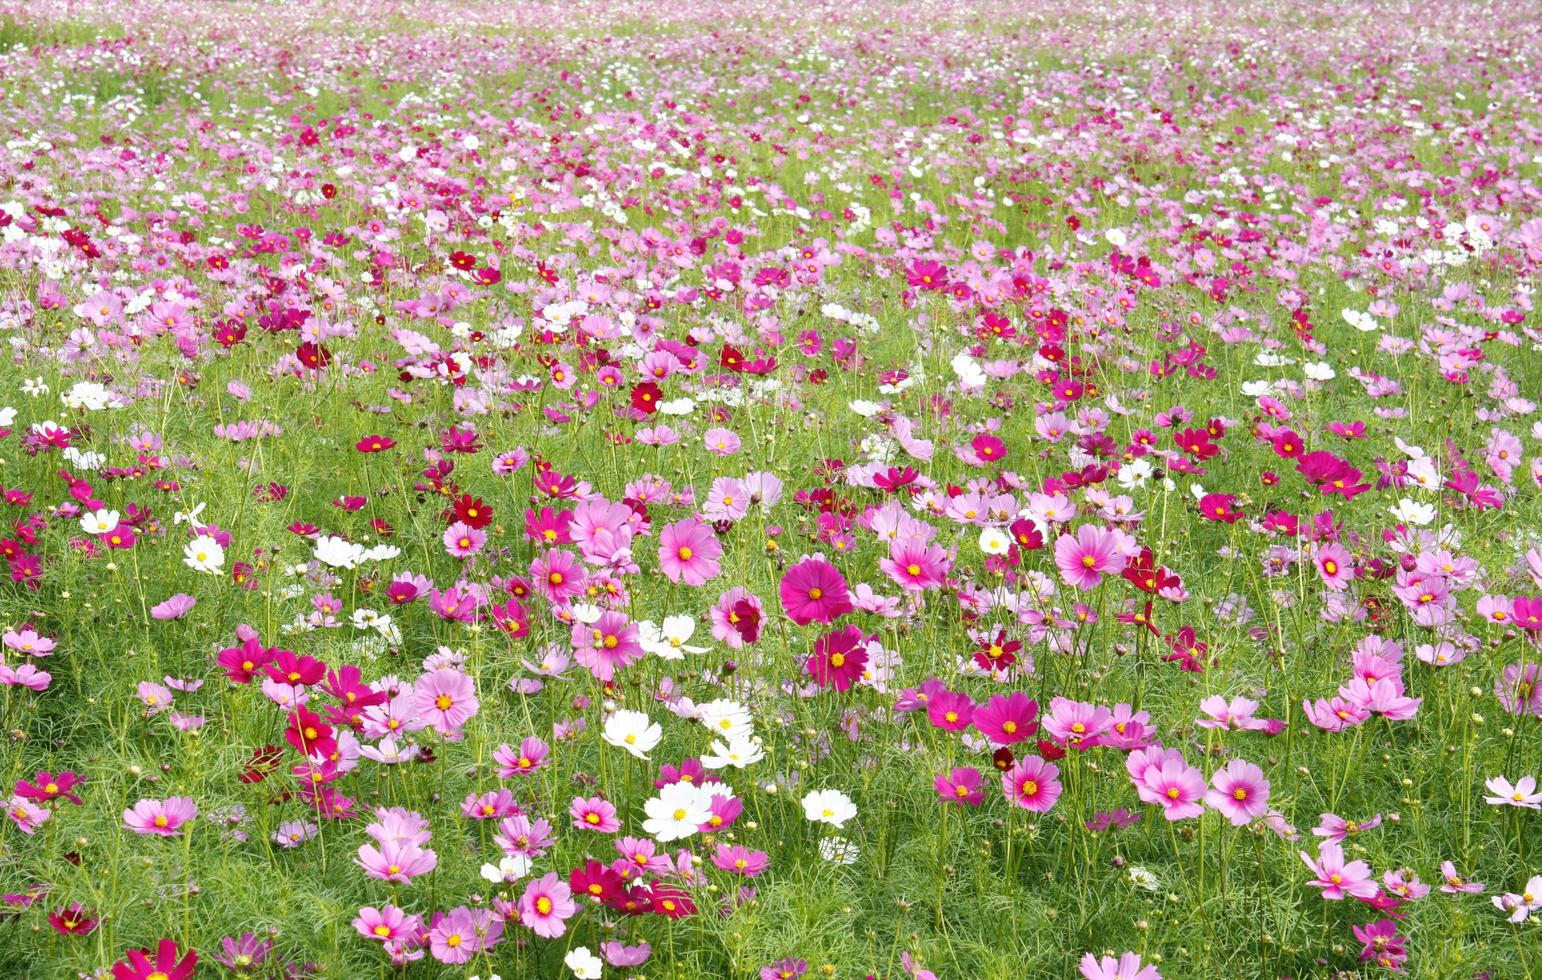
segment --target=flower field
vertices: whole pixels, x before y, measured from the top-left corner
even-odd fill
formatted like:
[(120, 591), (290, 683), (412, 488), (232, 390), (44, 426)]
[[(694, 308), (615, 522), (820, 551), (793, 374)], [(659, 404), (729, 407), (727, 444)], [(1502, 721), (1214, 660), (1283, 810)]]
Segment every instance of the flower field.
[(1542, 975), (1542, 324), (1542, 19), (1529, 3), (1154, 0), (1148, 4), (732, 0), (489, 3), (0, 0), (0, 560), (0, 978), (334, 977), (946, 980), (1421, 977), (1493, 980)]

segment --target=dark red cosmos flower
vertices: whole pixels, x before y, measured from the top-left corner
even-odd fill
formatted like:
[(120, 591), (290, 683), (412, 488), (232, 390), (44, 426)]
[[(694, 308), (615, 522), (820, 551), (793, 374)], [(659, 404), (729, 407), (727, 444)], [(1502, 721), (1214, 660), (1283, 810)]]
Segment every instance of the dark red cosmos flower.
[(648, 415), (655, 413), (662, 395), (662, 391), (657, 384), (650, 381), (637, 384), (632, 387), (630, 394), (630, 399), (633, 409)]
[(919, 477), (919, 473), (913, 468), (907, 466), (902, 469), (897, 467), (889, 467), (886, 472), (874, 475), (874, 483), (881, 490), (887, 493), (896, 494), (901, 490), (915, 482)]
[(477, 259), (473, 256), (463, 251), (458, 250), (451, 253), (450, 258), (450, 264), (455, 268), (462, 271), (470, 271), (476, 267), (477, 263)]
[(356, 450), (362, 453), (373, 453), (388, 450), (395, 447), (397, 443), (388, 436), (380, 435), (369, 435), (360, 440), (356, 445)]
[(268, 744), (262, 748), (255, 750), (252, 757), (247, 763), (239, 777), (240, 782), (250, 784), (259, 783), (265, 780), (267, 776), (277, 769), (282, 757), (282, 752), (276, 745)]
[(463, 494), (454, 502), (453, 511), (456, 519), (476, 529), (482, 529), (491, 524), (493, 516), (493, 509), (480, 498), (474, 498), (469, 494)]
[(755, 643), (759, 640), (762, 617), (759, 606), (746, 599), (741, 599), (731, 608), (729, 619), (731, 625), (745, 643)]
[(296, 350), (296, 356), (303, 365), (314, 370), (319, 370), (325, 368), (331, 363), (332, 357), (331, 353), (325, 346), (308, 341), (299, 345)]
[(988, 670), (1004, 670), (1016, 662), (1016, 652), (1021, 649), (1021, 642), (1009, 639), (1004, 630), (998, 630), (995, 636), (982, 641), (973, 655), (974, 661), (981, 667)]
[(1043, 534), (1036, 523), (1025, 518), (1021, 518), (1012, 522), (1008, 529), (1018, 548), (1027, 551), (1037, 550), (1043, 547), (1044, 543)]
[(87, 910), (78, 902), (65, 907), (55, 909), (49, 916), (49, 925), (61, 935), (88, 935), (95, 930), (99, 921), (95, 910)]

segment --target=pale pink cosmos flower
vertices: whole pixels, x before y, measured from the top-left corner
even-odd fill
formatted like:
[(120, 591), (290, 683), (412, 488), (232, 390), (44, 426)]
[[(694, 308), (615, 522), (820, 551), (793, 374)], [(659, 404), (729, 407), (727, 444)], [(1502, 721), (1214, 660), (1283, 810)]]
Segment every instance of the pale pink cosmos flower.
[(197, 817), (199, 811), (192, 797), (178, 796), (161, 801), (150, 799), (142, 799), (123, 812), (123, 820), (126, 828), (143, 835), (175, 836), (182, 826)]
[(1485, 801), (1492, 805), (1542, 810), (1542, 792), (1537, 792), (1537, 780), (1531, 776), (1523, 776), (1512, 785), (1508, 779), (1502, 776), (1496, 776), (1487, 780), (1485, 786), (1494, 795), (1486, 796)]
[(1126, 952), (1117, 958), (1110, 956), (1098, 957), (1091, 953), (1085, 954), (1079, 963), (1079, 970), (1084, 980), (1163, 980), (1156, 966), (1143, 964), (1141, 959), (1135, 952)]
[(457, 738), (467, 720), (477, 713), (479, 706), (473, 679), (458, 670), (442, 668), (427, 672), (414, 684), (414, 704), (419, 715), (446, 738)]

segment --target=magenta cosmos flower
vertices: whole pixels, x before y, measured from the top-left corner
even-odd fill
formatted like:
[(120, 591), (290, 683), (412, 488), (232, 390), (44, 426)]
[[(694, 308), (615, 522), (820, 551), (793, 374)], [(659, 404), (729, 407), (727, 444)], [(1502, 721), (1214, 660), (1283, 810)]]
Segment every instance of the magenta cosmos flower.
[(473, 680), (467, 675), (455, 669), (441, 668), (424, 674), (414, 686), (414, 703), (421, 718), (429, 723), (443, 736), (456, 737), (468, 719), (476, 714), (479, 706)]
[(1026, 756), (1002, 775), (1002, 785), (1004, 794), (1008, 800), (1017, 806), (1038, 813), (1046, 813), (1051, 809), (1061, 794), (1062, 788), (1058, 778), (1059, 772), (1058, 767), (1037, 756)]
[(198, 960), (198, 953), (190, 949), (185, 955), (181, 954), (175, 942), (170, 937), (159, 940), (154, 958), (150, 957), (148, 950), (140, 949), (128, 951), (125, 961), (119, 961), (113, 965), (113, 980), (188, 980), (193, 977)]
[(660, 570), (672, 582), (682, 582), (693, 587), (701, 586), (716, 576), (720, 570), (719, 559), (722, 553), (721, 545), (710, 527), (694, 519), (686, 519), (667, 526), (660, 532), (659, 551)]
[(1038, 703), (1020, 692), (1015, 692), (1009, 695), (994, 695), (983, 705), (977, 706), (973, 714), (973, 724), (980, 733), (996, 745), (1009, 745), (1021, 742), (1037, 733)]
[(800, 626), (816, 621), (827, 624), (854, 610), (846, 580), (834, 566), (822, 559), (810, 558), (796, 563), (787, 570), (782, 579), (779, 590), (782, 603), (789, 618)]
[(123, 818), (125, 826), (137, 833), (146, 835), (153, 834), (173, 837), (183, 825), (195, 818), (199, 812), (195, 802), (191, 797), (179, 796), (162, 801), (147, 799), (140, 800), (131, 808), (124, 811)]
[(576, 906), (571, 897), (571, 888), (553, 872), (530, 882), (525, 889), (518, 903), (521, 923), (543, 938), (557, 938), (566, 931), (566, 920), (576, 913)]
[(1205, 795), (1205, 802), (1228, 818), (1234, 826), (1242, 826), (1267, 814), (1270, 785), (1259, 767), (1240, 759), (1234, 759), (1212, 776), (1212, 789)]
[(1116, 575), (1124, 569), (1127, 557), (1118, 549), (1118, 537), (1115, 532), (1089, 524), (1080, 527), (1073, 538), (1070, 534), (1059, 536), (1055, 546), (1055, 563), (1065, 581), (1083, 590), (1091, 590), (1099, 585), (1104, 575)]
[(943, 802), (971, 806), (979, 806), (985, 797), (981, 788), (982, 778), (978, 770), (966, 767), (955, 767), (949, 773), (937, 775), (933, 785)]
[(846, 691), (861, 677), (868, 660), (865, 648), (866, 638), (857, 626), (847, 626), (840, 629), (827, 632), (816, 641), (812, 655), (808, 659), (805, 666), (808, 673), (816, 682), (825, 687), (833, 687), (842, 692)]

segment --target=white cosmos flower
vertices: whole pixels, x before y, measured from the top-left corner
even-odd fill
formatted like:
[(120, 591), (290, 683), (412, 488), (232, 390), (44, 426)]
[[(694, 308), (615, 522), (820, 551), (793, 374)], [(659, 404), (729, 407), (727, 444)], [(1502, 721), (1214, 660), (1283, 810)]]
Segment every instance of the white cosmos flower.
[(821, 857), (825, 860), (840, 865), (849, 865), (855, 863), (860, 855), (859, 848), (846, 838), (836, 835), (821, 839), (818, 846)]
[(685, 653), (705, 653), (708, 648), (687, 644), (696, 630), (696, 620), (691, 616), (676, 614), (665, 618), (661, 626), (647, 619), (639, 622), (639, 642), (645, 651), (669, 660), (681, 660)]
[(988, 378), (980, 364), (966, 352), (961, 352), (953, 358), (950, 364), (958, 378), (962, 387), (967, 389), (974, 388), (985, 388)]
[(1435, 515), (1435, 509), (1433, 505), (1421, 503), (1405, 497), (1400, 499), (1396, 506), (1389, 508), (1389, 514), (1402, 523), (1421, 527), (1430, 524)]
[(662, 844), (692, 836), (711, 816), (711, 789), (704, 790), (693, 783), (679, 782), (664, 787), (657, 796), (645, 801), (646, 819), (643, 824), (644, 831)]
[(494, 884), (513, 884), (527, 875), (532, 866), (529, 858), (524, 855), (509, 855), (502, 858), (497, 865), (485, 862), (480, 869), (481, 877)]
[(696, 710), (701, 723), (716, 735), (731, 740), (752, 735), (754, 731), (754, 724), (752, 716), (747, 707), (741, 703), (730, 699), (717, 699), (698, 706)]
[(1330, 364), (1323, 362), (1309, 362), (1303, 365), (1303, 373), (1308, 380), (1317, 381), (1329, 381), (1336, 377), (1336, 373)]
[(661, 726), (651, 721), (644, 712), (623, 709), (613, 713), (606, 721), (603, 732), (603, 738), (607, 743), (622, 749), (637, 758), (646, 760), (648, 752), (657, 746), (662, 737)]
[(364, 556), (365, 560), (372, 562), (382, 562), (398, 557), (401, 553), (401, 549), (395, 546), (387, 545), (377, 545), (368, 549)]
[(979, 546), (982, 552), (988, 555), (1004, 555), (1008, 553), (1011, 547), (1012, 538), (1000, 528), (992, 527), (985, 527), (979, 535)]
[(187, 511), (176, 511), (173, 516), (174, 525), (179, 525), (183, 523), (189, 523), (195, 528), (199, 525), (198, 518), (207, 506), (206, 502), (200, 502)]
[(602, 976), (603, 968), (603, 962), (587, 946), (580, 946), (569, 951), (564, 958), (564, 962), (578, 980), (597, 980)]
[(211, 535), (198, 535), (184, 547), (184, 563), (195, 570), (217, 575), (222, 569), (225, 554), (222, 547)]
[(121, 518), (120, 512), (104, 508), (86, 514), (81, 518), (80, 523), (82, 530), (89, 534), (96, 535), (106, 534), (119, 525)]
[(856, 815), (857, 810), (853, 802), (843, 793), (837, 790), (827, 789), (810, 792), (803, 797), (802, 803), (806, 818), (814, 822), (827, 823), (837, 828), (842, 828), (846, 822)]
[(366, 550), (362, 545), (347, 541), (340, 537), (327, 535), (317, 539), (314, 546), (314, 554), (316, 559), (329, 566), (336, 568), (350, 569), (358, 567), (366, 559)]
[(113, 407), (119, 407), (116, 397), (104, 386), (98, 382), (82, 381), (77, 383), (59, 397), (66, 408), (98, 411)]
[(726, 743), (722, 740), (714, 740), (708, 752), (701, 757), (702, 766), (714, 770), (730, 767), (741, 769), (760, 761), (766, 757), (761, 740), (753, 736), (741, 736), (731, 739)]
[(1143, 458), (1138, 458), (1121, 466), (1117, 475), (1117, 481), (1122, 488), (1128, 490), (1144, 487), (1154, 470), (1152, 464)]

